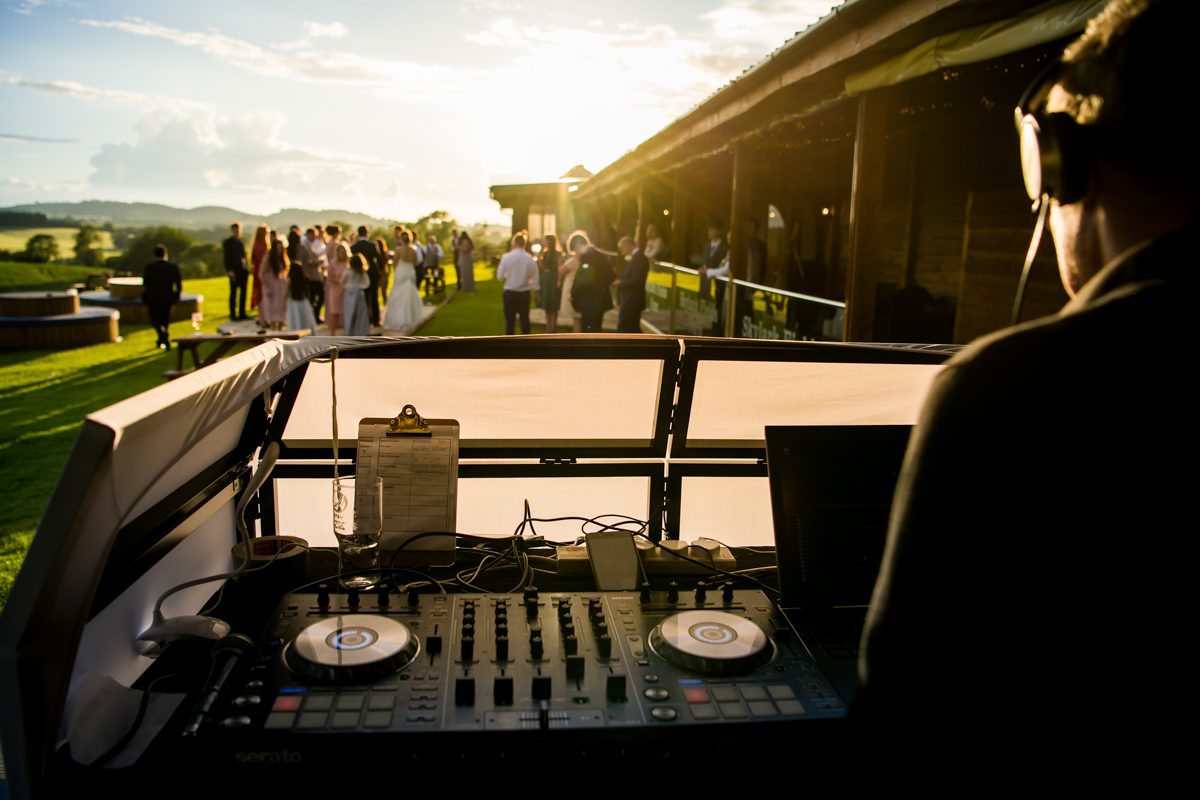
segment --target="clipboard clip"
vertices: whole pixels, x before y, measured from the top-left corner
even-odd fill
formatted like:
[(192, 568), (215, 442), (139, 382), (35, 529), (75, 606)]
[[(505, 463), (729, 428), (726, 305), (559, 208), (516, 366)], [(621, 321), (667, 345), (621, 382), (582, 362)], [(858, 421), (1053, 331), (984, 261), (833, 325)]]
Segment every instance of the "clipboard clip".
[(413, 405), (409, 404), (403, 407), (399, 414), (392, 418), (389, 423), (386, 435), (391, 436), (413, 435), (420, 436), (433, 436), (426, 420), (421, 417)]

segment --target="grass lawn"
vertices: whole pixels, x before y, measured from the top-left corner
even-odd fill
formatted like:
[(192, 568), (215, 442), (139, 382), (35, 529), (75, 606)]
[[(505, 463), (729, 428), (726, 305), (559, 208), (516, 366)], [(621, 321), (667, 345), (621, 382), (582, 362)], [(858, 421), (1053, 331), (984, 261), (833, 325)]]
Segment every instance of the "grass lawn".
[[(461, 293), (454, 295), (452, 300), (443, 306), (437, 315), (419, 330), (418, 336), (467, 336), (500, 335), (504, 333), (503, 302), (502, 284), (493, 279), (490, 268), (485, 275), (482, 269), (476, 269), (476, 290), (473, 294)], [(447, 282), (450, 287), (454, 285), (453, 276), (447, 275)]]
[[(123, 341), (67, 350), (0, 352), (0, 481), (9, 487), (4, 504), (0, 504), (0, 606), (4, 602), (29, 543), (86, 414), (163, 383), (162, 372), (174, 367), (175, 353), (156, 350), (154, 331), (147, 325), (121, 327)], [(73, 270), (88, 272), (89, 268), (0, 263), (0, 292), (20, 289), (61, 289), (77, 278)], [(228, 282), (224, 277), (184, 281), (184, 290), (205, 296), (202, 331), (214, 332), (218, 324), (227, 320)], [(172, 337), (192, 332), (190, 321), (171, 324)], [(34, 282), (39, 274), (46, 278), (39, 284)]]
[[(74, 257), (75, 238), (79, 228), (67, 227), (55, 227), (51, 228), (0, 229), (0, 250), (15, 252), (23, 252), (28, 241), (33, 235), (48, 234), (54, 237), (58, 245), (60, 257), (69, 258)], [(119, 252), (115, 249), (111, 231), (99, 230), (98, 248), (106, 255), (113, 255)]]
[[(69, 350), (0, 352), (0, 481), (9, 488), (6, 501), (0, 506), (0, 607), (5, 599), (86, 414), (161, 384), (163, 372), (174, 367), (175, 353), (156, 350), (153, 330), (148, 326), (121, 327), (123, 341)], [(494, 279), (494, 271), (481, 263), (476, 265), (476, 293), (457, 295), (420, 331), (420, 335), (442, 336), (503, 334), (502, 287)], [(0, 291), (62, 289), (93, 271), (86, 267), (0, 263)], [(184, 281), (184, 290), (204, 295), (204, 332), (212, 332), (228, 318), (228, 283), (224, 277)], [(191, 332), (190, 321), (171, 325), (172, 337)], [(456, 276), (451, 266), (446, 277), (452, 294)]]

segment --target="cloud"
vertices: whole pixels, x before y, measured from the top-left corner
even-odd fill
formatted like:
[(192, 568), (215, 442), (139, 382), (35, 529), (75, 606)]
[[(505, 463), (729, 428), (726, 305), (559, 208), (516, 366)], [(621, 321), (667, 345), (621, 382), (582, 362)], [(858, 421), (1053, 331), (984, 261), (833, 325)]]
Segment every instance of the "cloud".
[(729, 0), (721, 6), (700, 16), (709, 25), (712, 35), (718, 39), (754, 43), (774, 48), (823, 17), (834, 7), (841, 4), (840, 0), (777, 0), (773, 2), (757, 2), (753, 0)]
[(349, 30), (341, 21), (325, 22), (320, 22), (305, 20), (302, 23), (305, 33), (305, 38), (341, 38), (349, 34)]
[(33, 15), (42, 7), (54, 5), (63, 5), (66, 0), (21, 0), (18, 2), (11, 2), (6, 4), (10, 11), (24, 15)]
[[(407, 62), (368, 58), (349, 51), (315, 50), (307, 39), (266, 47), (212, 31), (185, 31), (138, 18), (130, 18), (123, 20), (81, 20), (82, 24), (92, 27), (117, 30), (129, 34), (168, 41), (180, 46), (195, 49), (235, 67), (265, 76), (285, 78), (324, 84), (357, 84), (387, 86), (403, 81), (407, 85), (436, 82), (436, 70)], [(345, 27), (336, 22), (320, 33), (328, 39), (330, 30), (345, 31)]]
[(138, 122), (135, 141), (103, 145), (90, 161), (93, 171), (88, 181), (93, 187), (204, 192), (225, 198), (235, 194), (253, 205), (255, 195), (265, 202), (289, 202), (298, 197), (341, 198), (367, 196), (390, 181), (395, 182), (404, 165), (390, 161), (291, 145), (280, 138), (284, 117), (273, 114), (231, 118), (209, 111), (186, 110), (146, 115)]
[(57, 195), (68, 194), (76, 194), (82, 192), (85, 188), (82, 184), (69, 182), (51, 183), (45, 183), (17, 176), (8, 175), (0, 179), (0, 189), (14, 189), (26, 194), (33, 192), (53, 194)]
[(60, 138), (42, 137), (0, 132), (0, 141), (35, 143), (75, 143), (80, 141), (76, 139)]
[(469, 9), (475, 11), (509, 12), (516, 11), (523, 11), (524, 7), (521, 3), (507, 2), (504, 0), (472, 0), (467, 4)]
[(394, 94), (397, 86), (402, 86), (405, 98), (441, 102), (453, 90), (478, 90), (480, 84), (490, 84), (486, 73), (436, 65), (366, 57), (355, 52), (342, 50), (314, 49), (311, 38), (327, 39), (340, 37), (349, 31), (345, 26), (336, 22), (323, 26), (309, 21), (304, 22), (306, 37), (296, 41), (263, 46), (213, 31), (185, 31), (136, 17), (123, 20), (80, 19), (81, 24), (96, 28), (117, 30), (128, 34), (164, 40), (186, 48), (195, 49), (234, 67), (260, 75), (320, 84), (358, 85), (376, 89), (383, 94)]
[(206, 104), (175, 97), (148, 95), (143, 93), (120, 90), (105, 89), (69, 80), (32, 80), (17, 76), (3, 77), (3, 83), (16, 87), (73, 98), (90, 102), (99, 100), (111, 102), (126, 103), (152, 107), (204, 109), (211, 108)]

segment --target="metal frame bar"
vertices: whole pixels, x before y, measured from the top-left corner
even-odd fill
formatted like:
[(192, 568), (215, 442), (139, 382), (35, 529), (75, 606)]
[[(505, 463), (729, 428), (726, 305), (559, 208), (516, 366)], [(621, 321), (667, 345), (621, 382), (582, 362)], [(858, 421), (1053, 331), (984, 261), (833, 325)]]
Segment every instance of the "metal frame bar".
[[(649, 482), (647, 517), (649, 524), (647, 532), (651, 539), (659, 540), (662, 534), (661, 513), (653, 513), (655, 509), (663, 509), (668, 501), (664, 494), (663, 465), (657, 462), (639, 463), (613, 463), (591, 464), (565, 463), (464, 464), (460, 462), (458, 472), (459, 479), (484, 478), (628, 477), (645, 477)], [(333, 466), (332, 462), (323, 464), (307, 464), (279, 463), (272, 474), (272, 479), (302, 478), (301, 479), (331, 478)], [(351, 476), (355, 474), (355, 464), (351, 461), (338, 464), (338, 476)], [(264, 524), (264, 534), (268, 533)]]

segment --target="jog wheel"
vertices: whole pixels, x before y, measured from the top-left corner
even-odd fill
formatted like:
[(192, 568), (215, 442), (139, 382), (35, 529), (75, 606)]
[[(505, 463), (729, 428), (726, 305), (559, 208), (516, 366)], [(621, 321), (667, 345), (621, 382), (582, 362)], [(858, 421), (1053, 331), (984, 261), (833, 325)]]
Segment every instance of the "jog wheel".
[(364, 684), (397, 672), (412, 663), (419, 651), (419, 643), (407, 626), (397, 620), (380, 615), (352, 614), (324, 618), (309, 625), (285, 648), (284, 661), (289, 670), (303, 677), (340, 684)]
[(696, 610), (682, 612), (667, 618), (654, 628), (648, 639), (652, 649), (666, 660), (677, 666), (703, 673), (729, 675), (749, 672), (770, 661), (774, 654), (773, 644), (763, 630), (752, 621), (721, 611)]

